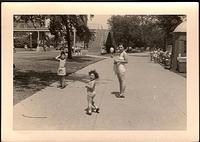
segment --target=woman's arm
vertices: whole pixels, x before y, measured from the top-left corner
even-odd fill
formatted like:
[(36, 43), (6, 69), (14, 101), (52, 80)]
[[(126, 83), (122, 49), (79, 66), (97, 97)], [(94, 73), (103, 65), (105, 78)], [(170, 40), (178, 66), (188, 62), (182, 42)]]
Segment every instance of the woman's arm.
[(123, 63), (128, 63), (128, 57), (127, 53), (124, 53), (124, 55), (123, 53), (124, 59)]

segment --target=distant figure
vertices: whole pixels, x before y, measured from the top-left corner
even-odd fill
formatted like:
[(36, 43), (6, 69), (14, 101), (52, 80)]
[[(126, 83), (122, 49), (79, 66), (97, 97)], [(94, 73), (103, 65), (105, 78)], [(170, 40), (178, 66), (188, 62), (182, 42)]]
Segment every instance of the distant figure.
[(74, 47), (74, 54), (77, 55), (81, 55), (81, 47)]
[(75, 51), (75, 47), (73, 45), (72, 47), (72, 53), (76, 52)]
[(28, 47), (25, 43), (24, 47), (25, 51), (28, 50)]
[(15, 76), (16, 72), (15, 74), (16, 70), (15, 64), (13, 64), (13, 72), (14, 70), (13, 77), (14, 81), (15, 80)]
[(150, 61), (154, 61), (154, 56), (153, 58), (154, 54), (154, 51), (152, 51), (154, 50), (150, 51)]
[(99, 113), (99, 108), (95, 105), (94, 98), (96, 95), (95, 89), (96, 85), (96, 79), (100, 78), (99, 77), (98, 73), (94, 70), (90, 71), (89, 74), (90, 80), (86, 86), (85, 86), (87, 90), (87, 94), (88, 108), (85, 110), (87, 110), (87, 114), (89, 115), (93, 114), (91, 113), (93, 112)]
[(132, 51), (132, 47), (128, 47), (128, 52), (131, 52)]
[(66, 58), (67, 60), (66, 55), (64, 51), (61, 51), (60, 55), (55, 58), (60, 61), (58, 70), (57, 71), (58, 76), (60, 76), (60, 85), (58, 87), (62, 88), (61, 89), (65, 88), (65, 82), (66, 68)]
[(124, 95), (126, 86), (125, 83), (125, 77), (126, 69), (125, 64), (129, 63), (128, 62), (128, 59), (126, 51), (128, 49), (126, 49), (122, 46), (119, 47), (120, 51), (120, 55), (119, 58), (114, 60), (114, 71), (116, 74), (118, 78), (119, 82), (120, 92), (119, 97), (123, 98), (125, 97)]
[(47, 45), (45, 44), (44, 43), (43, 48), (44, 52), (46, 52)]
[(111, 58), (113, 58), (114, 48), (112, 47), (110, 48)]
[(153, 58), (155, 64), (156, 63), (158, 62), (158, 52), (156, 48), (153, 53), (153, 56), (154, 60)]

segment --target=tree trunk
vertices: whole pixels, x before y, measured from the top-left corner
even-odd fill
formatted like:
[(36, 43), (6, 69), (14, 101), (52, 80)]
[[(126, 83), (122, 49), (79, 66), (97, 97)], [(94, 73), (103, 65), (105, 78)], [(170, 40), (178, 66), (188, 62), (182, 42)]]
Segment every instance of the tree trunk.
[(68, 45), (68, 59), (72, 59), (72, 52), (71, 41), (70, 37), (71, 37), (69, 29), (69, 26), (67, 22), (66, 29), (67, 33), (66, 37)]
[(164, 45), (163, 50), (166, 51), (167, 41), (169, 33), (167, 31), (166, 34), (164, 36)]

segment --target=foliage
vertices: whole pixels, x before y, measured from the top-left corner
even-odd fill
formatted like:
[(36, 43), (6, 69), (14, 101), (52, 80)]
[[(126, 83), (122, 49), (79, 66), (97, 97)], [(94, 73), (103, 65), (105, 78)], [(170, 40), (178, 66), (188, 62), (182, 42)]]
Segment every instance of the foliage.
[(93, 39), (94, 35), (94, 33), (92, 33), (86, 25), (82, 25), (78, 27), (77, 27), (76, 31), (77, 29), (76, 33), (78, 38), (79, 36), (79, 40), (84, 42), (84, 49), (86, 45), (88, 49), (88, 45), (89, 41)]
[[(28, 45), (26, 46), (30, 47), (30, 33), (28, 32), (15, 32), (14, 35), (15, 39), (14, 37), (14, 47), (19, 48), (24, 48), (24, 45)], [(32, 42), (33, 48), (36, 48), (37, 46), (37, 39), (36, 41), (37, 37), (37, 33), (36, 32), (32, 32)]]
[(118, 45), (123, 44), (124, 46), (141, 47), (150, 47), (155, 48), (153, 47), (165, 48), (165, 41), (169, 33), (173, 31), (177, 25), (181, 23), (183, 19), (184, 15), (114, 15), (109, 19), (108, 23), (110, 24), (111, 30), (113, 32), (115, 40)]
[[(14, 18), (14, 22), (18, 22), (22, 21), (26, 23), (31, 22), (33, 23), (33, 25), (35, 28), (44, 26), (45, 24), (45, 18), (49, 18), (50, 20), (50, 24), (49, 29), (52, 35), (54, 35), (54, 41), (56, 46), (62, 42), (67, 44), (67, 46), (64, 44), (62, 45), (68, 48), (68, 58), (72, 58), (72, 45), (73, 35), (74, 29), (77, 29), (77, 36), (81, 37), (80, 38), (80, 40), (85, 41), (83, 42), (88, 43), (92, 36), (91, 32), (90, 31), (87, 26), (87, 15), (15, 15)], [(94, 17), (92, 16), (94, 15), (90, 15), (90, 18)]]

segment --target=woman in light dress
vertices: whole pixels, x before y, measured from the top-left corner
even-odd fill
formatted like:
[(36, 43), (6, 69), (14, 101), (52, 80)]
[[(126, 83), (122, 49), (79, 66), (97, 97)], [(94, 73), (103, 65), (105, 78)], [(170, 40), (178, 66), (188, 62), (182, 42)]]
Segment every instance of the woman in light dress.
[(126, 87), (125, 82), (125, 78), (126, 68), (125, 64), (129, 63), (128, 62), (128, 59), (126, 51), (128, 49), (125, 49), (121, 44), (119, 47), (120, 53), (119, 57), (116, 59), (114, 59), (114, 71), (117, 76), (119, 83), (120, 92), (119, 96), (120, 98), (124, 98), (125, 96), (125, 89)]

